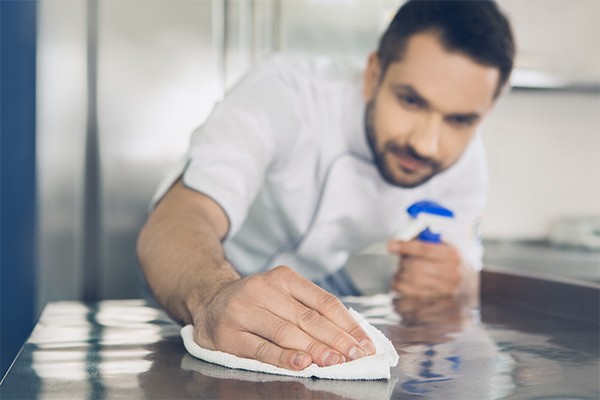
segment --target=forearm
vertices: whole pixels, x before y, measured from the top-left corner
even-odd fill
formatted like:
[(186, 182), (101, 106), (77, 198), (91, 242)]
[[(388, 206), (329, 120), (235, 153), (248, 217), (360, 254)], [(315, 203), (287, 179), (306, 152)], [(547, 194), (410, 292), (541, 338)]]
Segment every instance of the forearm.
[(147, 280), (157, 299), (172, 317), (181, 324), (194, 324), (194, 341), (204, 347), (266, 362), (282, 367), (300, 370), (314, 362), (321, 366), (327, 366), (375, 353), (375, 348), (365, 332), (338, 299), (299, 275), (290, 268), (283, 266), (242, 279), (226, 260), (221, 242), (230, 226), (225, 212), (213, 199), (187, 188), (179, 181), (166, 194), (148, 219), (138, 238), (138, 257)]
[(219, 233), (204, 209), (198, 207), (197, 203), (191, 205), (183, 195), (180, 187), (169, 192), (149, 217), (138, 238), (137, 249), (141, 267), (148, 283), (157, 300), (165, 309), (172, 318), (181, 324), (187, 324), (193, 321), (192, 310), (199, 313), (204, 305), (221, 286), (240, 277), (225, 258)]

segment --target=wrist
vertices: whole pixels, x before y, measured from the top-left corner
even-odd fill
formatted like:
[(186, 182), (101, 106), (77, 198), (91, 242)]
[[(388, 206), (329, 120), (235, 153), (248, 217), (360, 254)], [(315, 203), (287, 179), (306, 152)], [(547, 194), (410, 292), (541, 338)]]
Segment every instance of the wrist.
[(190, 285), (190, 289), (184, 297), (184, 302), (187, 313), (189, 317), (187, 322), (193, 324), (206, 313), (206, 309), (212, 300), (227, 287), (234, 282), (240, 279), (240, 275), (233, 269), (229, 263), (224, 262), (224, 265), (210, 274), (210, 278), (204, 278), (192, 285)]

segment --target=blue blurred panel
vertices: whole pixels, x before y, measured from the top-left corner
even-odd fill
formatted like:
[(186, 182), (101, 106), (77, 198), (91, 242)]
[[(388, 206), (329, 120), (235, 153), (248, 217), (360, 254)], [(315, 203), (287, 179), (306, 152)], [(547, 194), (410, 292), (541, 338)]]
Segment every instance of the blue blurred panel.
[(37, 1), (0, 1), (1, 79), (1, 204), (1, 243), (0, 247), (1, 269), (1, 330), (0, 351), (1, 357), (0, 372), (3, 376), (22, 345), (29, 335), (34, 324), (34, 309), (36, 246), (35, 155), (36, 9)]

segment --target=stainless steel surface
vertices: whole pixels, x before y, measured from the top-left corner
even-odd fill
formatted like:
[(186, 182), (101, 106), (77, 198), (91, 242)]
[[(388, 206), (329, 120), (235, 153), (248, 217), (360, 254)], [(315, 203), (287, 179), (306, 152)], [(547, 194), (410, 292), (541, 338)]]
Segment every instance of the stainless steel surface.
[(559, 317), (563, 317), (595, 324), (600, 324), (600, 284), (575, 280), (553, 276), (538, 275), (519, 272), (509, 268), (493, 267), (485, 267), (482, 273), (481, 285), (482, 299), (507, 306), (514, 306)]
[(392, 370), (391, 381), (351, 382), (292, 378), (228, 369), (195, 359), (185, 352), (179, 334), (179, 328), (160, 311), (146, 306), (142, 300), (105, 301), (88, 305), (77, 302), (48, 303), (33, 333), (0, 387), (1, 398), (10, 399), (59, 398), (210, 398), (299, 398), (361, 398), (376, 399), (399, 398), (489, 399), (506, 398), (544, 398), (597, 399), (599, 395), (598, 325), (582, 323), (484, 302), (479, 312), (467, 304), (451, 300), (420, 302), (395, 300), (388, 296), (381, 295), (376, 297), (347, 298), (344, 303), (358, 310), (390, 338), (400, 353), (400, 364)]
[(484, 244), (485, 252), (483, 264), (502, 267), (512, 270), (516, 273), (524, 273), (544, 277), (562, 277), (600, 284), (600, 251), (556, 246), (546, 241), (521, 241), (499, 240), (486, 240)]

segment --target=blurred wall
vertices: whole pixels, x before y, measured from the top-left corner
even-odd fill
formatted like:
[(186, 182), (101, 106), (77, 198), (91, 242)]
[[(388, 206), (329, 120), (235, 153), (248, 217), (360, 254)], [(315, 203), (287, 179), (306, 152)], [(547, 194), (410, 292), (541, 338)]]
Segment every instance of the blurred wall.
[(487, 150), (490, 172), (490, 184), (489, 199), (483, 226), (484, 237), (496, 239), (545, 239), (556, 222), (566, 217), (579, 217), (600, 216), (600, 97), (598, 92), (572, 91), (546, 91), (514, 90), (509, 95), (499, 101), (494, 112), (484, 124), (484, 142)]
[[(99, 1), (93, 16), (98, 29), (91, 32), (96, 43), (95, 60), (97, 134), (99, 161), (98, 183), (101, 190), (97, 205), (99, 259), (89, 260), (82, 250), (84, 226), (85, 153), (89, 100), (88, 2), (78, 0), (42, 1), (39, 8), (38, 85), (38, 149), (40, 246), (39, 307), (49, 300), (81, 298), (84, 266), (91, 262), (99, 267), (97, 278), (100, 298), (139, 297), (141, 284), (134, 249), (136, 233), (142, 225), (150, 198), (163, 177), (185, 154), (190, 132), (206, 118), (215, 102), (253, 63), (277, 51), (320, 53), (346, 57), (361, 63), (376, 45), (378, 36), (402, 0), (211, 0)], [(598, 89), (600, 2), (584, 0), (549, 0), (545, 1), (500, 1), (514, 23), (521, 49), (517, 65), (524, 71), (541, 71), (571, 83), (596, 88), (585, 93), (574, 91), (514, 91), (500, 101), (495, 114), (486, 123), (485, 141), (488, 149), (492, 177), (488, 216), (483, 232), (489, 237), (518, 238), (543, 237), (552, 220), (570, 213), (600, 214)]]
[[(600, 2), (585, 0), (563, 1), (559, 0), (533, 1), (499, 0), (513, 24), (518, 46), (517, 69), (513, 75), (513, 82), (520, 86), (533, 86), (531, 90), (515, 89), (499, 101), (494, 112), (484, 124), (484, 138), (490, 166), (490, 184), (489, 203), (483, 228), (484, 236), (488, 238), (511, 239), (534, 239), (545, 238), (554, 224), (564, 217), (600, 216)], [(551, 86), (565, 84), (568, 88), (559, 90), (543, 90), (544, 86)]]

